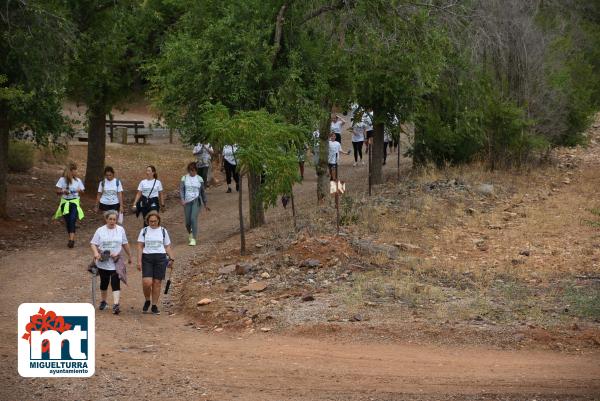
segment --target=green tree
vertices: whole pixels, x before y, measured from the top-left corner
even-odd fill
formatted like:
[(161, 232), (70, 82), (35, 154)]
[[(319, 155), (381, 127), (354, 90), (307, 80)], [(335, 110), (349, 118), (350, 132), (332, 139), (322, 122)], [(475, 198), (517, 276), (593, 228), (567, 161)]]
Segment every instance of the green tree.
[(145, 36), (141, 34), (145, 31), (139, 27), (141, 11), (140, 2), (133, 0), (115, 2), (99, 0), (74, 0), (69, 2), (70, 16), (77, 29), (77, 55), (70, 64), (69, 71), (68, 93), (71, 98), (87, 106), (88, 151), (85, 183), (86, 187), (93, 187), (101, 179), (105, 161), (106, 141), (106, 115), (111, 112), (112, 108), (121, 104), (133, 94), (133, 85), (143, 54)]
[[(221, 104), (215, 105), (203, 105), (203, 130), (206, 134), (206, 139), (215, 145), (220, 147), (230, 144), (237, 144), (237, 150), (235, 156), (241, 182), (244, 177), (250, 177), (250, 171), (263, 171), (264, 184), (256, 187), (259, 192), (252, 195), (268, 206), (275, 204), (279, 195), (289, 193), (290, 188), (300, 179), (297, 167), (297, 151), (305, 140), (303, 131), (295, 126), (285, 123), (281, 117), (263, 110), (253, 111), (242, 111), (231, 114), (227, 108)], [(241, 247), (241, 254), (245, 253), (244, 219), (242, 205), (242, 186), (240, 181), (239, 202), (239, 212)]]
[(72, 50), (71, 46), (74, 38), (72, 25), (65, 17), (65, 10), (61, 8), (62, 2), (56, 1), (12, 1), (0, 7), (0, 176), (0, 217), (7, 217), (7, 182), (9, 135), (11, 131), (22, 130), (30, 130), (38, 144), (45, 145), (68, 130), (68, 122), (62, 115), (63, 86), (65, 77), (64, 68)]

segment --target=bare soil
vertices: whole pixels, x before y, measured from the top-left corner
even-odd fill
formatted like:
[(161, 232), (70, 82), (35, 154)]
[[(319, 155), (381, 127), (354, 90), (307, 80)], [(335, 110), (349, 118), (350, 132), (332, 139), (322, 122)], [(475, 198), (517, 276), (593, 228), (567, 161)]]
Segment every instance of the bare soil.
[[(122, 315), (114, 316), (108, 312), (97, 312), (96, 375), (89, 379), (25, 379), (17, 376), (16, 342), (12, 339), (0, 345), (0, 399), (89, 400), (109, 399), (308, 400), (591, 400), (600, 398), (600, 365), (595, 322), (589, 319), (576, 320), (586, 330), (570, 330), (571, 319), (549, 330), (544, 325), (527, 323), (520, 330), (484, 315), (483, 321), (432, 314), (435, 308), (388, 304), (374, 305), (358, 288), (368, 274), (402, 263), (377, 256), (362, 256), (348, 243), (353, 236), (383, 243), (412, 242), (420, 247), (404, 254), (428, 260), (433, 257), (467, 261), (482, 257), (486, 261), (504, 258), (510, 266), (524, 245), (518, 241), (531, 242), (534, 261), (515, 265), (533, 264), (538, 271), (572, 269), (574, 275), (597, 274), (596, 232), (592, 224), (554, 225), (545, 212), (548, 208), (574, 212), (567, 220), (589, 218), (587, 210), (598, 202), (598, 145), (572, 153), (577, 166), (568, 185), (557, 181), (554, 192), (544, 177), (527, 176), (533, 191), (544, 188), (546, 198), (524, 199), (520, 206), (529, 222), (515, 223), (503, 220), (500, 204), (519, 191), (483, 201), (473, 222), (465, 218), (465, 224), (431, 228), (432, 232), (413, 230), (409, 221), (401, 238), (381, 229), (390, 215), (361, 214), (359, 224), (344, 227), (345, 236), (336, 238), (331, 231), (333, 213), (327, 206), (314, 210), (315, 178), (307, 165), (305, 182), (297, 187), (300, 235), (292, 231), (290, 211), (279, 207), (267, 212), (269, 227), (249, 233), (250, 254), (241, 259), (237, 252), (237, 197), (218, 186), (209, 189), (210, 212), (203, 211), (200, 218), (201, 233), (198, 248), (187, 247), (180, 206), (174, 192), (190, 153), (178, 145), (152, 144), (145, 146), (108, 146), (109, 156), (131, 197), (146, 163), (156, 165), (170, 195), (164, 221), (174, 240), (177, 262), (172, 293), (163, 298), (162, 316), (143, 315), (140, 273), (130, 271), (130, 285), (122, 289)], [(101, 221), (91, 213), (92, 199), (83, 199), (88, 218), (82, 223), (75, 249), (67, 249), (63, 224), (49, 220), (57, 201), (53, 188), (61, 166), (41, 165), (27, 175), (11, 175), (10, 184), (12, 220), (0, 223), (0, 316), (0, 336), (16, 339), (16, 309), (21, 302), (89, 302), (90, 278), (85, 268), (91, 257), (87, 242)], [(325, 267), (314, 272), (316, 283), (322, 283), (326, 274), (345, 278), (323, 288), (305, 280), (280, 283), (289, 269), (273, 266), (287, 255), (295, 268), (306, 258), (319, 257)], [(349, 156), (342, 164), (343, 176), (356, 194), (366, 189), (366, 168), (352, 168)], [(254, 263), (260, 268), (248, 276), (219, 278), (218, 268), (239, 262)], [(267, 281), (270, 287), (262, 293), (241, 294), (238, 289), (252, 281)], [(142, 223), (128, 214), (124, 224), (131, 242), (135, 239)], [(82, 163), (85, 158), (85, 144), (71, 146), (71, 157)], [(481, 251), (466, 234), (479, 238), (484, 226), (488, 250)], [(395, 175), (395, 156), (391, 156), (386, 171), (391, 180)], [(194, 305), (203, 297), (214, 299), (206, 310)], [(588, 265), (565, 268), (582, 255)], [(314, 302), (302, 302), (299, 298), (308, 291), (316, 297)], [(271, 278), (261, 278), (263, 264), (271, 269)], [(565, 236), (570, 239), (553, 256), (552, 252)], [(369, 233), (360, 231), (370, 223), (377, 226)], [(451, 254), (445, 244), (453, 244), (457, 252)], [(515, 334), (521, 334), (529, 341), (514, 340)], [(410, 161), (403, 160), (403, 171), (407, 173)], [(420, 218), (434, 225), (424, 211)], [(490, 216), (480, 217), (480, 210), (489, 210)], [(386, 187), (376, 194), (385, 199)], [(549, 267), (548, 260), (563, 261)], [(437, 235), (437, 242), (424, 239)], [(487, 227), (502, 224), (502, 230)], [(365, 318), (351, 320), (356, 313)], [(496, 186), (511, 191), (498, 181)], [(575, 338), (585, 332), (586, 339)]]

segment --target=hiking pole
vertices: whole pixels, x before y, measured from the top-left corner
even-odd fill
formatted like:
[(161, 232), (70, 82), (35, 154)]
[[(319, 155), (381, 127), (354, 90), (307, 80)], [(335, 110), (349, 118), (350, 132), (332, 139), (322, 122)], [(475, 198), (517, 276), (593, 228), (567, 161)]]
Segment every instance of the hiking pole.
[(170, 269), (168, 280), (167, 280), (164, 292), (164, 294), (167, 294), (169, 290), (171, 283), (171, 278), (173, 269), (172, 266), (168, 268)]
[(92, 274), (91, 293), (92, 291), (92, 304), (95, 308), (96, 290), (96, 279), (98, 271), (98, 269), (95, 265), (94, 267), (91, 267), (90, 271)]

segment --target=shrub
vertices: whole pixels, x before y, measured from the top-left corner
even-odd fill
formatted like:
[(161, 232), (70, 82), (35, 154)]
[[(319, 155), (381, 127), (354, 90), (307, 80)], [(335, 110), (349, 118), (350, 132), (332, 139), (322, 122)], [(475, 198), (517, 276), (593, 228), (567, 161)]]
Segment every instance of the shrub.
[(34, 153), (35, 147), (33, 143), (15, 140), (10, 142), (9, 146), (8, 159), (9, 171), (14, 172), (25, 172), (31, 169), (34, 163)]

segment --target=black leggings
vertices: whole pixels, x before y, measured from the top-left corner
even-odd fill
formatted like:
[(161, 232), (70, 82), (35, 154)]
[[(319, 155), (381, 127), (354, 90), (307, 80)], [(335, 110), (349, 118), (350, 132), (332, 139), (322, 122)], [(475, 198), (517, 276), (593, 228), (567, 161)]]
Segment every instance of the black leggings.
[(358, 158), (360, 155), (360, 158), (361, 162), (363, 157), (362, 155), (362, 151), (363, 141), (359, 141), (355, 142), (352, 142), (353, 146), (355, 163), (356, 162), (358, 162)]
[(120, 280), (116, 271), (101, 269), (99, 267), (98, 272), (100, 276), (100, 291), (106, 291), (110, 282), (113, 293), (115, 291), (120, 291)]
[(236, 168), (237, 166), (228, 162), (227, 160), (224, 160), (224, 166), (226, 175), (226, 179), (227, 185), (231, 185), (232, 179), (238, 184), (239, 180), (239, 175)]
[(69, 210), (68, 214), (64, 214), (63, 217), (65, 222), (67, 233), (71, 234), (76, 232), (76, 224), (78, 217), (78, 213), (77, 208), (74, 204), (70, 204), (69, 206)]

